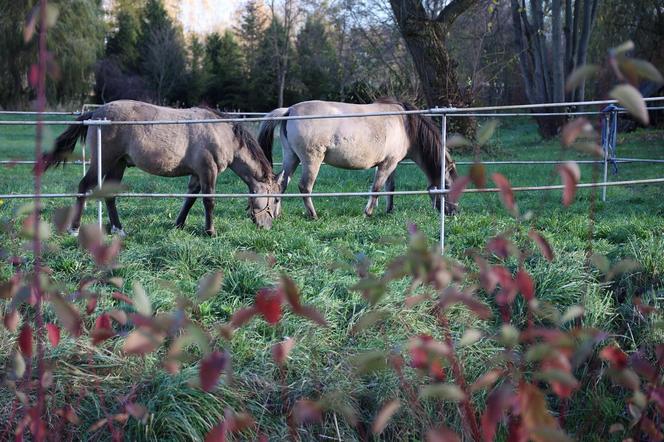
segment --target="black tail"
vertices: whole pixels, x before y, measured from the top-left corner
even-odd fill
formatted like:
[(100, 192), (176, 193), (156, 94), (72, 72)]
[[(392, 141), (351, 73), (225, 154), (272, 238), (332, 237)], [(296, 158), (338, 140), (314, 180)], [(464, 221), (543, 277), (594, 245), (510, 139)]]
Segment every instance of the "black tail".
[[(273, 165), (272, 148), (273, 150), (274, 130), (280, 123), (285, 123), (285, 121), (275, 120), (266, 120), (261, 123), (259, 130), (258, 142), (270, 164)], [(291, 108), (279, 108), (266, 115), (266, 117), (277, 117), (288, 116)]]
[[(67, 159), (74, 150), (77, 142), (79, 139), (84, 140), (88, 127), (85, 125), (70, 125), (55, 141), (53, 151), (43, 154), (41, 161), (44, 171), (45, 171), (52, 166), (57, 166), (66, 162)], [(92, 118), (93, 112), (89, 112), (81, 115), (75, 120), (79, 121), (88, 120)]]

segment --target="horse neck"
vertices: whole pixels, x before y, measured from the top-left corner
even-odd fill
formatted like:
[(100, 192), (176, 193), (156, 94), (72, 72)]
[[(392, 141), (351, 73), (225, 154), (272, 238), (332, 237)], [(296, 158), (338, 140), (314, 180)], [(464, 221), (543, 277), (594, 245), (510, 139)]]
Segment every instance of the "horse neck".
[(419, 167), (426, 176), (430, 185), (435, 185), (439, 187), (440, 183), (440, 168), (434, 166), (432, 161), (426, 153), (422, 152), (421, 148), (413, 143), (408, 155)]
[(257, 192), (263, 190), (261, 184), (266, 183), (268, 177), (266, 177), (260, 162), (252, 154), (246, 146), (241, 146), (236, 152), (233, 160), (229, 167), (244, 181), (252, 192)]

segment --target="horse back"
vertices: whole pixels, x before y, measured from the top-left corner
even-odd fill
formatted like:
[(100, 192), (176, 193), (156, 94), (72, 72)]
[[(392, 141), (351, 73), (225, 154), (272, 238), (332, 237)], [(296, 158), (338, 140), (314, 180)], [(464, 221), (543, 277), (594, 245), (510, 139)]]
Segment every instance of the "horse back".
[[(366, 169), (371, 168), (385, 161), (400, 161), (407, 155), (410, 143), (405, 128), (405, 120), (402, 115), (389, 116), (345, 117), (321, 119), (289, 120), (286, 125), (286, 133), (288, 144), (303, 162), (322, 160), (333, 166), (350, 169)], [(290, 116), (332, 116), (336, 115), (402, 111), (400, 105), (379, 103), (362, 105), (336, 102), (310, 101), (296, 104), (290, 108)]]
[[(157, 124), (135, 125), (115, 125), (104, 127), (102, 145), (104, 152), (104, 160), (113, 160), (108, 157), (123, 158), (129, 164), (134, 165), (149, 173), (162, 176), (179, 176), (190, 175), (205, 167), (225, 168), (232, 160), (234, 155), (233, 148), (235, 142), (232, 130), (228, 123), (206, 124)], [(219, 118), (211, 111), (199, 108), (183, 109), (170, 108), (129, 100), (119, 100), (108, 104), (96, 110), (92, 118), (119, 121), (172, 121)]]

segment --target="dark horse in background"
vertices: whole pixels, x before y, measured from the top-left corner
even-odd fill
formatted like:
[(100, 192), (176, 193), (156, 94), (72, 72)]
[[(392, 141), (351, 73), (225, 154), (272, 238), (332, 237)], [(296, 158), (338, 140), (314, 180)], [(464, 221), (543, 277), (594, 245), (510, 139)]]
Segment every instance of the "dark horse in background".
[[(283, 178), (281, 191), (284, 193), (294, 171), (301, 162), (303, 168), (299, 188), (302, 193), (311, 193), (322, 163), (345, 169), (363, 169), (376, 168), (374, 181), (370, 191), (377, 192), (386, 186), (387, 191), (395, 191), (395, 171), (399, 162), (406, 158), (412, 159), (426, 175), (431, 188), (441, 188), (441, 131), (429, 117), (419, 114), (400, 115), (335, 118), (331, 119), (275, 120), (264, 121), (261, 126), (258, 140), (267, 158), (272, 162), (272, 149), (275, 128), (280, 125), (280, 133), (283, 152)], [(299, 103), (288, 108), (280, 108), (271, 112), (268, 117), (326, 115), (353, 114), (385, 112), (398, 112), (415, 109), (411, 104), (385, 98), (370, 104), (354, 104), (320, 101), (310, 101)], [(457, 178), (456, 166), (450, 155), (446, 152), (445, 188), (449, 188), (451, 181)], [(371, 216), (377, 204), (377, 196), (371, 196), (365, 209), (366, 215)], [(310, 197), (304, 197), (304, 203), (310, 217), (318, 218)], [(445, 202), (445, 213), (452, 214), (456, 212), (456, 204)], [(387, 212), (393, 211), (393, 196), (387, 195)], [(431, 195), (435, 207), (440, 210), (440, 195)]]
[[(230, 167), (247, 185), (251, 193), (269, 194), (279, 192), (281, 186), (279, 177), (275, 177), (270, 163), (252, 135), (238, 123), (221, 122), (201, 124), (129, 125), (109, 125), (102, 128), (102, 175), (105, 181), (120, 182), (127, 167), (135, 166), (150, 174), (167, 177), (190, 176), (188, 190), (189, 194), (214, 194), (218, 174)], [(77, 121), (104, 119), (119, 121), (218, 119), (225, 115), (207, 108), (173, 109), (136, 101), (122, 100), (109, 103), (93, 111), (81, 115)], [(54, 150), (44, 155), (43, 164), (47, 168), (64, 162), (74, 149), (78, 139), (85, 139), (91, 151), (91, 165), (79, 184), (78, 193), (86, 193), (97, 184), (97, 139), (95, 126), (72, 125), (56, 139)], [(249, 215), (258, 226), (269, 229), (278, 210), (276, 198), (249, 198)], [(115, 203), (115, 197), (105, 198), (112, 232), (124, 235)], [(210, 235), (214, 235), (213, 217), (214, 197), (203, 197), (205, 212), (205, 230)], [(84, 196), (78, 198), (70, 230), (74, 235), (78, 232), (85, 200)], [(184, 201), (176, 221), (176, 227), (183, 227), (188, 214), (197, 197), (188, 197)]]

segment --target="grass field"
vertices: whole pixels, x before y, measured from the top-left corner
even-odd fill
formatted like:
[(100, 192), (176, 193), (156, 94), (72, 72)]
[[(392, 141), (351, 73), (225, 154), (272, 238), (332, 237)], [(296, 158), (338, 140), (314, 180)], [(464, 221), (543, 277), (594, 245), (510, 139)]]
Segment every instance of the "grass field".
[[(331, 400), (351, 406), (369, 423), (384, 401), (399, 396), (399, 386), (393, 374), (354, 375), (348, 357), (367, 350), (404, 347), (409, 337), (418, 334), (441, 334), (426, 303), (407, 310), (403, 306), (404, 284), (394, 284), (379, 306), (389, 314), (380, 325), (355, 336), (349, 330), (370, 307), (360, 294), (349, 289), (358, 279), (350, 265), (363, 255), (372, 261), (371, 270), (380, 274), (391, 259), (405, 251), (408, 223), (415, 223), (433, 242), (438, 239), (439, 219), (425, 196), (395, 198), (395, 213), (385, 215), (383, 200), (373, 218), (367, 219), (363, 213), (365, 198), (315, 199), (319, 220), (307, 219), (300, 199), (285, 199), (282, 216), (269, 231), (257, 230), (245, 214), (246, 200), (219, 200), (215, 209), (217, 236), (209, 239), (203, 232), (203, 209), (200, 201), (194, 206), (184, 231), (172, 228), (181, 201), (173, 199), (120, 199), (119, 212), (127, 234), (116, 275), (124, 279), (127, 294), (135, 280), (142, 282), (157, 312), (173, 309), (177, 291), (194, 298), (198, 279), (208, 272), (222, 269), (225, 275), (222, 292), (202, 305), (200, 321), (212, 332), (237, 309), (250, 304), (257, 289), (277, 282), (281, 271), (289, 274), (301, 288), (303, 299), (320, 310), (331, 324), (327, 329), (316, 328), (301, 318), (289, 315), (275, 328), (258, 319), (239, 330), (230, 344), (236, 382), (209, 395), (187, 384), (198, 372), (192, 363), (176, 376), (167, 375), (159, 368), (160, 356), (118, 358), (121, 339), (108, 341), (95, 355), (95, 369), (84, 360), (89, 344), (68, 338), (49, 354), (59, 367), (55, 381), (64, 401), (80, 388), (101, 381), (108, 409), (119, 408), (115, 397), (127, 393), (132, 384), (138, 383), (137, 400), (152, 412), (146, 426), (130, 419), (126, 429), (128, 440), (200, 440), (223, 413), (224, 406), (251, 412), (271, 441), (287, 438), (287, 427), (280, 409), (279, 371), (270, 357), (270, 346), (288, 336), (298, 340), (289, 360), (287, 380), (292, 398), (329, 396)], [(557, 258), (549, 264), (525, 241), (519, 244), (534, 251), (526, 266), (536, 280), (538, 297), (556, 305), (561, 310), (576, 303), (586, 306), (584, 323), (617, 334), (630, 349), (661, 338), (641, 328), (634, 319), (630, 299), (637, 294), (661, 304), (664, 297), (664, 185), (608, 188), (608, 203), (596, 202), (594, 236), (588, 240), (591, 190), (579, 190), (576, 202), (568, 209), (562, 209), (559, 192), (516, 194), (521, 211), (535, 210), (534, 227), (542, 231), (554, 248)], [(447, 220), (447, 256), (472, 266), (465, 250), (483, 247), (488, 238), (515, 225), (495, 194), (463, 196), (459, 215)], [(606, 382), (575, 395), (566, 429), (578, 440), (609, 440), (608, 427), (625, 416), (624, 404)], [(542, 141), (529, 120), (502, 120), (486, 159), (587, 159), (576, 152), (562, 151), (556, 141)], [(75, 237), (55, 236), (44, 260), (67, 291), (74, 291), (80, 278), (95, 271), (92, 259), (78, 247)], [(619, 136), (619, 156), (664, 159), (664, 130), (641, 130)], [(361, 191), (369, 188), (373, 172), (344, 171), (323, 166), (314, 191)], [(587, 266), (585, 258), (588, 247), (613, 261), (632, 256), (644, 266), (613, 284), (602, 283), (597, 271)], [(0, 159), (32, 159), (35, 132), (33, 127), (0, 127)], [(552, 166), (490, 166), (488, 172), (501, 171), (515, 186), (559, 183)], [(185, 192), (187, 179), (160, 179), (131, 169), (124, 180), (133, 192)], [(299, 434), (306, 440), (358, 439), (358, 434), (339, 416), (329, 414), (322, 426), (304, 427)], [(461, 350), (467, 376), (472, 380), (482, 374), (495, 349), (491, 341), (483, 340)], [(47, 172), (43, 192), (75, 192), (82, 167), (71, 165)], [(0, 168), (0, 193), (33, 193), (29, 167)], [(381, 437), (396, 440), (421, 440), (423, 427), (402, 409)], [(100, 401), (91, 395), (83, 399), (78, 412), (83, 422), (76, 437), (108, 436), (87, 433), (86, 428), (103, 416)], [(612, 180), (664, 177), (663, 165), (626, 164)], [(423, 189), (426, 185), (423, 175), (415, 166), (403, 165), (398, 169), (397, 190)], [(488, 328), (459, 307), (453, 314), (453, 335), (457, 338), (469, 327)], [(217, 192), (245, 192), (247, 187), (229, 169), (219, 177)], [(275, 267), (235, 258), (239, 250), (274, 255)], [(15, 213), (26, 201), (0, 201), (0, 218), (17, 224)], [(15, 339), (4, 328), (0, 330), (0, 366), (4, 366)], [(0, 232), (0, 247), (12, 253), (23, 253), (20, 241)], [(0, 421), (9, 413), (12, 393), (3, 386), (0, 390)], [(444, 408), (450, 426), (459, 428), (454, 407)], [(83, 222), (95, 223), (95, 204), (88, 204)], [(594, 167), (582, 164), (582, 182), (591, 182)], [(47, 214), (71, 202), (47, 200)], [(8, 278), (13, 270), (3, 261), (0, 265), (0, 280)], [(105, 309), (118, 303), (106, 295), (97, 309)], [(62, 128), (50, 127), (47, 146)], [(431, 407), (429, 420), (434, 423), (438, 411)], [(297, 175), (288, 191), (297, 192)], [(218, 347), (229, 345), (219, 338)]]

